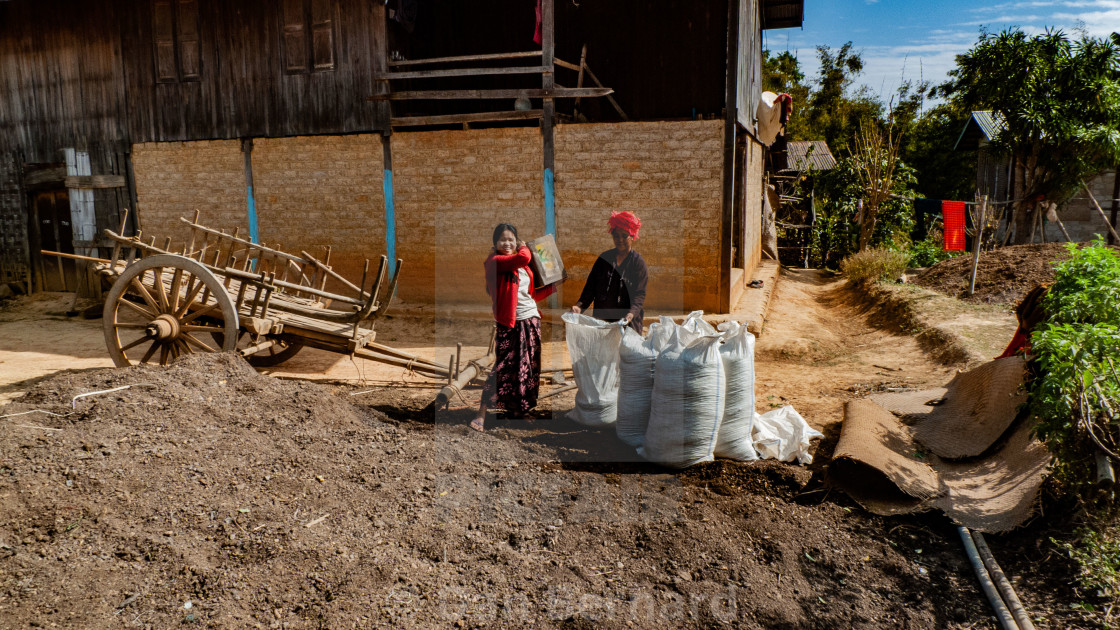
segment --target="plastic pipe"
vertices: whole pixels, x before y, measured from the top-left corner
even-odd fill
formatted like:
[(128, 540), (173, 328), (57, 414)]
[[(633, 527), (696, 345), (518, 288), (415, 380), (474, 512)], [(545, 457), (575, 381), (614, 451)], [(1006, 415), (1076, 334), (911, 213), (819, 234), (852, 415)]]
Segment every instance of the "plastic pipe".
[(973, 531), (971, 535), (987, 570), (995, 583), (1003, 600), (1011, 612), (1021, 630), (1036, 630), (1029, 615), (1023, 606), (1012, 586), (993, 556), (981, 532)]
[(972, 566), (984, 593), (995, 612), (1001, 627), (1005, 630), (1021, 630), (1000, 596), (979, 555), (978, 551), (968, 528), (958, 525), (958, 532)]

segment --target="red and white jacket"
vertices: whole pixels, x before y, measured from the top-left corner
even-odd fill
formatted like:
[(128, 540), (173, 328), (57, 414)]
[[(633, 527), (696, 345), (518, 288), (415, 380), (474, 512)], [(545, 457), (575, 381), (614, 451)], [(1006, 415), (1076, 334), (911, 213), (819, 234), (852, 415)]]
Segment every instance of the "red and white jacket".
[[(518, 269), (525, 268), (529, 276), (530, 287), (533, 286), (533, 272), (530, 266), (531, 255), (528, 247), (522, 246), (514, 254), (506, 255), (491, 253), (484, 263), (487, 292), (492, 299), (492, 310), (496, 322), (510, 328), (515, 325), (519, 283)], [(555, 292), (555, 284), (537, 289), (531, 288), (530, 292), (533, 299), (538, 302)]]

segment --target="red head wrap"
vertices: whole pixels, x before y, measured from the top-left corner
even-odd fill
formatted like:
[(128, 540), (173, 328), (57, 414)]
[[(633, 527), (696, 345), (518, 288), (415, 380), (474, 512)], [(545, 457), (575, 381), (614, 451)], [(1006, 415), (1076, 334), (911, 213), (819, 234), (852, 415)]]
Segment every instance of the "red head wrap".
[(620, 229), (630, 234), (630, 236), (636, 240), (641, 226), (641, 220), (630, 211), (622, 211), (620, 212), (613, 212), (608, 222), (608, 231), (612, 231), (616, 229)]

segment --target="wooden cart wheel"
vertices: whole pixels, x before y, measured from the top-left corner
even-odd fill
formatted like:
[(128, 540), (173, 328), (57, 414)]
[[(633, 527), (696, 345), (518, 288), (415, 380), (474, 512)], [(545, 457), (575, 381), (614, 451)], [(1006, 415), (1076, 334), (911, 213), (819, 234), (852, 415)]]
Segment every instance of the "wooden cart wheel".
[[(293, 343), (283, 339), (278, 339), (276, 344), (266, 349), (245, 357), (246, 361), (253, 367), (273, 367), (281, 364), (295, 356), (305, 346), (300, 343)], [(251, 333), (244, 330), (240, 332), (236, 348), (245, 348), (253, 344)], [(216, 343), (224, 346), (225, 333), (214, 332), (212, 336)]]
[[(163, 254), (145, 258), (127, 267), (114, 283), (106, 299), (103, 317), (104, 332), (109, 353), (118, 367), (157, 360), (164, 366), (182, 355), (197, 352), (231, 351), (235, 350), (239, 321), (233, 301), (216, 276), (200, 263), (182, 256)], [(216, 345), (211, 339), (212, 333), (221, 333), (228, 342)]]

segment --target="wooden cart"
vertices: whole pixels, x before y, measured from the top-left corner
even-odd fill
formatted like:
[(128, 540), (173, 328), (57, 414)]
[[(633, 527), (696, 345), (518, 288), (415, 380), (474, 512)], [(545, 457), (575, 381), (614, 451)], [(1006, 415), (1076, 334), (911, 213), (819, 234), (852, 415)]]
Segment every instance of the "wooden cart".
[[(447, 366), (376, 343), (374, 324), (384, 314), (396, 292), (401, 265), (400, 259), (387, 285), (387, 258), (383, 256), (367, 290), (369, 260), (360, 283), (355, 284), (333, 271), (329, 264), (330, 248), (322, 261), (307, 253), (290, 254), (199, 224), (197, 212), (193, 221), (183, 218), (190, 230), (190, 242), (178, 252), (170, 251), (170, 238), (158, 246), (155, 238), (125, 237), (106, 229), (106, 236), (115, 243), (111, 259), (93, 259), (96, 271), (112, 283), (104, 305), (104, 332), (109, 352), (117, 366), (159, 362), (164, 365), (183, 355), (198, 352), (236, 351), (257, 367), (279, 365), (305, 347), (313, 347), (403, 367), (421, 375), (463, 385), (486, 370), (488, 356), (471, 362), (460, 372), (456, 355)], [(342, 288), (342, 294), (325, 290), (329, 279)]]

